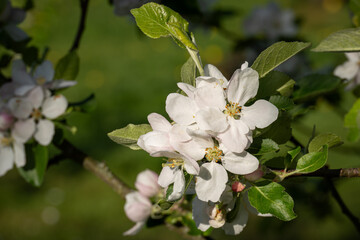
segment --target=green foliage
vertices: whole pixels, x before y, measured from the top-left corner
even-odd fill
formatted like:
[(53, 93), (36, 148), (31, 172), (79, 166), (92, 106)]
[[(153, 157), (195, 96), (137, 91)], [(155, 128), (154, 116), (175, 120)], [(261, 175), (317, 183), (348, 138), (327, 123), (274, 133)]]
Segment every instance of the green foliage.
[(274, 95), (279, 94), (279, 93), (284, 96), (288, 96), (292, 93), (292, 89), (295, 83), (289, 76), (281, 72), (275, 71), (271, 71), (264, 77), (259, 79), (259, 88), (256, 97), (257, 99), (264, 98)]
[(45, 173), (47, 168), (48, 158), (48, 151), (47, 147), (37, 144), (28, 144), (24, 147), (26, 147), (26, 164), (23, 168), (18, 168), (18, 170), (20, 174), (26, 181), (34, 186), (39, 187), (40, 187), (43, 181)]
[(269, 47), (260, 54), (255, 61), (251, 67), (259, 73), (259, 77), (261, 78), (268, 74), (272, 70), (287, 60), (301, 51), (307, 48), (311, 45), (310, 43), (296, 42), (286, 42), (282, 41), (274, 44)]
[(55, 73), (55, 79), (59, 79), (72, 80), (76, 79), (77, 75), (78, 75), (79, 69), (80, 60), (78, 56), (76, 51), (72, 51), (60, 59), (56, 66)]
[(324, 94), (328, 93), (334, 90), (338, 87), (341, 82), (341, 79), (335, 76), (331, 75), (312, 74), (300, 79), (297, 83), (298, 87), (298, 88), (293, 94), (295, 102), (296, 101), (302, 101)]
[(285, 192), (285, 188), (279, 184), (274, 182), (272, 182), (265, 185), (259, 186), (253, 186), (249, 189), (248, 194), (250, 204), (257, 209), (259, 213), (265, 214), (269, 213), (283, 221), (289, 221), (297, 217), (293, 210), (294, 202), (290, 195)]
[(196, 65), (192, 58), (190, 57), (184, 64), (181, 69), (181, 81), (185, 83), (189, 84), (193, 86), (195, 86), (196, 70)]
[(162, 210), (167, 210), (175, 203), (173, 202), (167, 201), (164, 199), (162, 199), (157, 202), (157, 203), (160, 207)]
[(276, 121), (270, 125), (270, 126), (262, 130), (261, 131), (261, 138), (267, 138), (271, 139), (277, 143), (278, 144), (282, 144), (287, 142), (291, 137), (291, 132), (292, 134), (291, 127), (291, 118), (289, 114), (287, 112), (283, 111), (279, 111), (279, 115)]
[(197, 48), (191, 39), (188, 31), (188, 27), (189, 23), (184, 19), (176, 12), (166, 6), (151, 2), (146, 4), (145, 4), (139, 8), (132, 9), (131, 12), (135, 19), (138, 26), (144, 34), (152, 38), (168, 37), (172, 37), (177, 44), (182, 47), (186, 47), (197, 51)]
[(252, 144), (251, 148), (255, 148), (259, 150), (253, 155), (263, 155), (269, 153), (274, 152), (279, 150), (279, 146), (277, 143), (270, 139), (255, 139), (254, 142), (254, 144)]
[(128, 124), (126, 127), (112, 131), (112, 132), (108, 133), (108, 137), (115, 142), (124, 146), (128, 147), (133, 150), (140, 150), (141, 148), (137, 145), (137, 141), (140, 136), (152, 131), (151, 125), (147, 124), (139, 124), (141, 125)]
[(323, 152), (311, 152), (303, 156), (298, 160), (297, 164), (296, 169), (293, 173), (310, 173), (315, 171), (321, 168), (326, 164), (328, 155), (328, 146), (324, 144), (322, 151)]
[(332, 133), (322, 133), (313, 138), (309, 144), (308, 149), (309, 152), (320, 152), (322, 149), (324, 145), (328, 145), (329, 148), (341, 145), (343, 143), (340, 137)]
[(292, 150), (288, 151), (288, 153), (286, 157), (285, 156), (285, 160), (284, 162), (285, 168), (289, 168), (293, 162), (296, 157), (297, 157), (301, 150), (301, 148), (299, 145), (298, 147)]
[(269, 101), (273, 104), (279, 109), (286, 110), (288, 110), (294, 107), (294, 103), (290, 98), (283, 96), (275, 95), (270, 97)]
[(360, 99), (357, 99), (357, 100), (353, 105), (350, 110), (345, 116), (344, 121), (344, 126), (348, 128), (349, 128), (349, 132), (348, 139), (352, 141), (356, 141), (359, 139), (359, 135), (360, 117)]
[(319, 52), (341, 52), (360, 51), (360, 28), (349, 28), (351, 29), (346, 29), (338, 31), (334, 33), (333, 33), (323, 40), (320, 43), (316, 48), (312, 49), (312, 51)]

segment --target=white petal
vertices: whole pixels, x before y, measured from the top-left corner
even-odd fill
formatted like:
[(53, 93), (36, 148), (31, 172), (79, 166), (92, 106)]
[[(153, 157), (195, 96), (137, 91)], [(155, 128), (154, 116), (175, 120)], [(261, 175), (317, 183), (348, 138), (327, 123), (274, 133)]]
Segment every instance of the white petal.
[(160, 173), (158, 180), (158, 184), (162, 187), (165, 188), (167, 187), (174, 182), (175, 174), (175, 169), (171, 169), (170, 167), (166, 166), (165, 166)]
[(250, 99), (256, 96), (258, 90), (259, 84), (259, 77), (258, 73), (254, 70), (250, 68), (245, 68), (244, 70), (238, 69), (235, 71), (229, 83), (229, 85), (227, 91), (227, 97), (229, 101), (235, 103), (239, 103), (241, 107), (242, 106)]
[(198, 175), (198, 174), (200, 170), (200, 168), (197, 162), (193, 160), (185, 159), (184, 160), (184, 167), (187, 172), (188, 173), (192, 175)]
[(192, 99), (194, 98), (194, 95), (195, 87), (194, 87), (191, 85), (184, 83), (180, 82), (178, 83), (177, 84), (177, 85), (185, 94)]
[(174, 148), (177, 151), (181, 154), (190, 159), (197, 160), (201, 160), (205, 154), (205, 148), (203, 148), (197, 144), (192, 140), (191, 141), (185, 142), (171, 142), (171, 144)]
[(259, 164), (259, 162), (257, 158), (245, 151), (243, 153), (237, 154), (230, 152), (226, 153), (224, 157), (222, 159), (222, 163), (226, 170), (235, 174), (245, 175), (253, 172), (258, 168)]
[(237, 235), (243, 231), (243, 230), (246, 226), (248, 219), (248, 213), (245, 208), (243, 204), (242, 205), (241, 203), (240, 208), (234, 220), (230, 223), (225, 223), (225, 225), (223, 227), (225, 234), (230, 235)]
[(26, 95), (26, 100), (30, 102), (32, 104), (33, 108), (37, 109), (42, 105), (44, 98), (44, 91), (42, 87), (40, 86), (38, 86), (34, 88)]
[(347, 61), (346, 62), (339, 66), (335, 68), (334, 73), (335, 76), (345, 79), (350, 80), (356, 76), (356, 74), (360, 71), (359, 66), (357, 62)]
[(32, 119), (23, 120), (19, 120), (16, 122), (15, 123), (12, 130), (12, 136), (17, 142), (21, 143), (25, 143), (31, 138), (35, 131), (35, 123), (33, 119), (31, 118)]
[(223, 132), (218, 134), (217, 137), (222, 145), (223, 145), (230, 151), (239, 153), (244, 151), (249, 144), (249, 140), (247, 136), (249, 129), (244, 123), (239, 120), (236, 120), (232, 118), (229, 118), (229, 126), (227, 130)]
[(146, 219), (150, 216), (152, 204), (148, 198), (142, 195), (138, 192), (132, 192), (126, 195), (126, 202), (124, 206), (125, 213), (129, 219), (133, 221), (133, 222), (137, 222), (146, 221)]
[(205, 64), (204, 71), (206, 76), (214, 77), (214, 78), (218, 79), (223, 82), (222, 86), (223, 88), (227, 88), (228, 81), (220, 71), (214, 66), (210, 64), (206, 65)]
[(186, 131), (187, 127), (182, 125), (176, 124), (174, 124), (171, 128), (171, 129), (169, 133), (170, 141), (173, 142), (186, 142), (191, 140), (191, 138)]
[(56, 95), (46, 99), (45, 100), (42, 106), (42, 112), (44, 116), (50, 119), (54, 119), (65, 113), (66, 109), (68, 104), (66, 98), (62, 95)]
[(353, 62), (357, 62), (360, 61), (360, 53), (358, 52), (346, 52), (345, 54), (348, 59)]
[(193, 129), (189, 128), (188, 127), (187, 132), (192, 138), (196, 145), (198, 145), (199, 148), (201, 148), (205, 149), (209, 147), (213, 147), (214, 146), (214, 142), (211, 136), (205, 131), (198, 129)]
[(199, 177), (198, 175), (195, 189), (199, 199), (203, 201), (208, 201), (217, 202), (222, 194), (226, 186), (228, 179), (227, 173), (223, 166), (212, 161), (213, 162), (203, 164), (200, 169)]
[(188, 97), (186, 97), (180, 94), (174, 93), (170, 93), (172, 94), (169, 94), (166, 100), (166, 111), (172, 120), (173, 120), (177, 123), (185, 125), (189, 125), (195, 122), (194, 115), (196, 108), (194, 101)]
[(137, 234), (145, 225), (145, 221), (141, 221), (143, 222), (138, 222), (130, 229), (123, 233), (124, 236), (132, 236)]
[(25, 99), (23, 98), (11, 98), (8, 103), (8, 107), (13, 115), (17, 118), (21, 119), (25, 119), (29, 117), (29, 116), (33, 110), (33, 108), (32, 104)]
[(215, 132), (221, 132), (225, 131), (228, 127), (229, 125), (226, 119), (226, 115), (222, 113), (219, 109), (215, 108), (208, 108), (208, 107), (198, 111), (195, 116), (196, 122), (197, 122), (200, 129)]
[(38, 122), (36, 131), (34, 137), (40, 145), (46, 146), (50, 144), (55, 133), (55, 127), (52, 121), (48, 120), (42, 120), (42, 119)]
[(150, 170), (146, 169), (138, 174), (136, 179), (135, 186), (142, 195), (148, 197), (152, 197), (156, 195), (159, 191), (160, 188), (157, 182), (158, 182), (158, 175), (154, 172)]
[(185, 185), (185, 178), (183, 172), (183, 171), (178, 168), (175, 172), (174, 180), (173, 191), (168, 198), (168, 201), (175, 201), (182, 197), (183, 193), (184, 195)]
[(154, 131), (158, 131), (169, 132), (171, 128), (172, 127), (170, 123), (166, 118), (159, 114), (155, 113), (150, 113), (147, 118), (153, 130)]
[(258, 100), (252, 105), (248, 107), (243, 107), (241, 111), (241, 116), (240, 120), (244, 122), (251, 130), (255, 129), (255, 127), (260, 128), (264, 128), (268, 126), (276, 120), (278, 116), (278, 109), (271, 103), (265, 100)]
[(0, 146), (0, 176), (6, 175), (4, 174), (11, 169), (12, 169), (14, 162), (14, 156), (13, 151), (11, 147), (7, 146), (4, 147)]
[(35, 84), (31, 76), (28, 74), (26, 70), (26, 66), (22, 60), (18, 59), (19, 60), (14, 60), (12, 64), (12, 78), (13, 82), (14, 82), (21, 85), (30, 85), (35, 86)]
[(34, 78), (36, 79), (41, 78), (45, 78), (46, 82), (49, 82), (53, 80), (54, 74), (54, 70), (51, 62), (49, 61), (44, 61), (44, 62), (40, 64), (40, 65), (36, 67), (34, 74)]
[(173, 147), (170, 144), (169, 138), (167, 133), (157, 131), (153, 131), (139, 137), (137, 144), (144, 150), (148, 152), (151, 156), (158, 157), (163, 156), (161, 152), (173, 152), (175, 151)]
[(47, 85), (49, 89), (58, 89), (67, 88), (75, 85), (78, 83), (75, 81), (59, 80), (56, 80), (52, 81)]
[(194, 220), (196, 224), (196, 225), (199, 230), (204, 231), (208, 230), (210, 227), (210, 226), (209, 222), (210, 218), (207, 212), (208, 202), (205, 202), (198, 199), (198, 197), (195, 197), (192, 202), (193, 221)]
[(18, 168), (21, 167), (25, 166), (26, 160), (24, 144), (16, 142), (14, 142), (13, 145), (14, 155), (14, 159), (15, 163)]
[(224, 110), (226, 105), (225, 97), (225, 93), (222, 87), (217, 83), (213, 83), (196, 89), (194, 93), (194, 99), (196, 103), (200, 108), (209, 107), (217, 108), (221, 110)]

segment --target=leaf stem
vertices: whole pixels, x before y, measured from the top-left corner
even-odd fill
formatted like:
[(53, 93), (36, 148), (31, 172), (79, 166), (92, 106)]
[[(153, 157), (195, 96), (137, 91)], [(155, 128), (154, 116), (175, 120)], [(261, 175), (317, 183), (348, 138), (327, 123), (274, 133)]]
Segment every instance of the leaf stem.
[(186, 48), (188, 51), (191, 57), (194, 61), (196, 65), (201, 76), (204, 76), (205, 75), (204, 70), (202, 66), (201, 60), (200, 59), (199, 52), (194, 50), (187, 47)]

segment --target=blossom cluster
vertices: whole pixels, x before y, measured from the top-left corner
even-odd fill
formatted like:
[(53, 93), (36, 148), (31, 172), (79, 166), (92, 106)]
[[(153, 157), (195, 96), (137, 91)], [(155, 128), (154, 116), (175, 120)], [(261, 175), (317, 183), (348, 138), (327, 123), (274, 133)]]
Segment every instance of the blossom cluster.
[(12, 64), (11, 81), (2, 85), (0, 89), (0, 177), (13, 168), (14, 162), (17, 167), (22, 167), (26, 164), (25, 143), (33, 138), (41, 145), (46, 146), (50, 144), (55, 132), (55, 126), (53, 120), (65, 113), (68, 105), (67, 99), (61, 94), (53, 94), (52, 90), (69, 87), (75, 84), (75, 81), (54, 80), (54, 70), (51, 62), (45, 61), (32, 70), (28, 71), (27, 67), (21, 59), (16, 59)]
[[(193, 217), (199, 230), (206, 231), (210, 226), (218, 228), (223, 226), (227, 234), (239, 234), (246, 223), (247, 217), (246, 204), (241, 204), (245, 211), (236, 208), (237, 213), (235, 218), (230, 224), (226, 222), (226, 214), (233, 210), (240, 190), (233, 196), (231, 186), (236, 182), (239, 186), (247, 184), (244, 175), (257, 174), (259, 167), (259, 160), (247, 151), (253, 140), (252, 133), (255, 128), (266, 128), (278, 118), (278, 109), (268, 101), (262, 99), (252, 102), (259, 88), (259, 74), (245, 62), (240, 69), (236, 70), (229, 82), (217, 68), (211, 65), (205, 66), (205, 76), (197, 77), (195, 86), (184, 83), (178, 83), (178, 87), (182, 90), (184, 94), (176, 93), (169, 94), (166, 100), (166, 111), (173, 121), (171, 124), (165, 117), (153, 112), (147, 117), (153, 131), (139, 137), (137, 144), (154, 157), (165, 157), (169, 159), (164, 164), (158, 180), (159, 185), (164, 188), (171, 186), (172, 192), (168, 196), (168, 201), (175, 201), (181, 198), (186, 190), (187, 185), (185, 175), (195, 176), (194, 187), (196, 196), (193, 202)], [(245, 187), (234, 188), (244, 190)]]

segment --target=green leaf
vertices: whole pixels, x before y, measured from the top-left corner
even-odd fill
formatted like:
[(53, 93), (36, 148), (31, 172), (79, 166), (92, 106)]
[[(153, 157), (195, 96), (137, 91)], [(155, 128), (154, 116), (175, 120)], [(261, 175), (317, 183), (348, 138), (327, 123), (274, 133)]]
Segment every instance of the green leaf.
[(259, 151), (255, 154), (258, 155), (262, 155), (267, 153), (274, 152), (279, 150), (279, 145), (277, 143), (270, 139), (262, 139), (261, 141), (261, 145)]
[(168, 210), (174, 203), (175, 202), (171, 202), (164, 199), (160, 199), (157, 204), (159, 205), (162, 210)]
[(349, 128), (349, 132), (348, 139), (351, 141), (356, 141), (359, 139), (360, 119), (360, 98), (356, 100), (356, 101), (351, 108), (349, 112), (345, 115), (344, 122), (344, 126), (348, 128)]
[(284, 163), (286, 168), (290, 167), (290, 166), (296, 157), (297, 157), (301, 150), (301, 148), (299, 145), (298, 147), (292, 150), (288, 151), (288, 154), (285, 159)]
[(192, 49), (197, 50), (197, 48), (194, 44), (189, 36), (188, 31), (188, 27), (189, 23), (184, 19), (176, 12), (166, 6), (151, 2), (143, 5), (139, 8), (132, 9), (131, 12), (135, 19), (138, 26), (142, 31), (143, 33), (152, 38), (168, 37), (172, 37), (179, 46), (183, 47), (187, 47)]
[(322, 152), (311, 152), (303, 156), (298, 160), (297, 164), (296, 169), (293, 173), (310, 173), (315, 171), (321, 168), (326, 164), (328, 155), (328, 146), (324, 144)]
[(270, 97), (269, 102), (270, 102), (275, 105), (278, 109), (287, 110), (288, 110), (294, 107), (294, 102), (290, 99), (288, 97), (276, 95)]
[(71, 51), (66, 55), (59, 60), (56, 66), (54, 79), (74, 80), (75, 80), (78, 74), (79, 70), (80, 59), (79, 58), (76, 51)]
[(290, 115), (283, 111), (279, 111), (279, 115), (276, 121), (266, 128), (261, 130), (261, 134), (260, 136), (265, 139), (266, 138), (272, 139), (274, 141), (279, 144), (282, 144), (287, 142), (291, 137), (291, 131), (292, 133), (291, 126), (291, 119)]
[(286, 42), (282, 41), (274, 44), (269, 47), (260, 54), (255, 61), (251, 67), (259, 73), (259, 77), (261, 78), (268, 74), (272, 70), (287, 60), (301, 51), (307, 48), (311, 45), (310, 43), (298, 42)]
[(196, 65), (192, 58), (190, 57), (184, 64), (181, 69), (181, 81), (187, 84), (189, 84), (193, 86), (195, 86), (196, 70)]
[(137, 145), (137, 141), (140, 136), (152, 131), (151, 125), (147, 124), (142, 124), (138, 125), (130, 124), (126, 126), (126, 127), (112, 131), (112, 132), (108, 133), (108, 137), (115, 142), (130, 148), (134, 150), (140, 150), (141, 148)]
[(304, 100), (318, 96), (323, 94), (328, 93), (336, 89), (341, 82), (341, 79), (335, 76), (331, 75), (312, 74), (305, 77), (301, 79), (297, 82), (299, 88), (293, 93), (294, 99), (295, 100)]
[(349, 28), (351, 29), (346, 29), (333, 33), (326, 38), (322, 41), (320, 43), (316, 48), (312, 49), (312, 51), (317, 52), (341, 52), (360, 51), (360, 28)]
[(265, 98), (279, 93), (282, 95), (289, 96), (295, 83), (289, 76), (281, 72), (276, 71), (272, 71), (264, 77), (259, 79), (259, 88), (257, 93), (256, 98), (259, 99)]
[(321, 151), (323, 146), (327, 144), (329, 148), (341, 145), (343, 142), (340, 137), (332, 133), (322, 133), (313, 138), (311, 142), (309, 143), (308, 150), (310, 152), (319, 152)]
[(37, 144), (35, 145), (30, 144), (26, 145), (26, 164), (23, 168), (18, 168), (20, 174), (26, 181), (34, 186), (39, 187), (40, 187), (43, 181), (45, 173), (47, 168), (48, 158), (48, 151), (47, 147)]
[(265, 214), (269, 213), (283, 221), (289, 221), (297, 217), (293, 210), (294, 202), (290, 195), (285, 192), (285, 188), (277, 183), (273, 182), (263, 186), (254, 186), (249, 189), (248, 194), (249, 201), (251, 205), (257, 209), (259, 213)]

